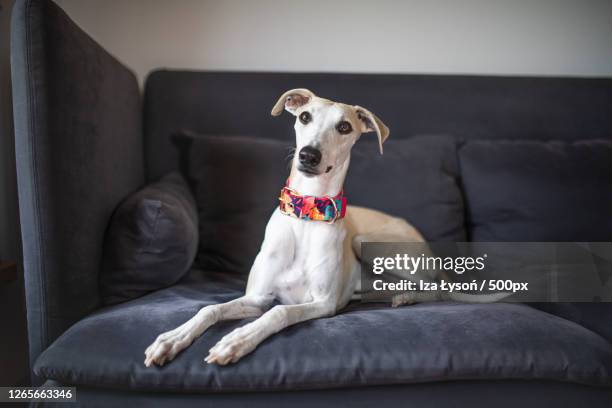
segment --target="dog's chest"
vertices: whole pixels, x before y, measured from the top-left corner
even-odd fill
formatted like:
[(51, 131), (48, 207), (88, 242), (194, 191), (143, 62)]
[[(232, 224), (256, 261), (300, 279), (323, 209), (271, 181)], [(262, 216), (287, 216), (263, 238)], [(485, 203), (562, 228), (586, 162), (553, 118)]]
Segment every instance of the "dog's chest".
[(294, 235), (293, 240), (295, 244), (293, 258), (289, 260), (288, 267), (276, 277), (275, 282), (276, 295), (283, 304), (305, 303), (326, 295), (336, 287), (342, 265), (342, 244), (345, 234), (344, 229), (339, 226), (333, 226), (318, 222), (308, 222), (297, 220), (296, 225), (291, 230)]

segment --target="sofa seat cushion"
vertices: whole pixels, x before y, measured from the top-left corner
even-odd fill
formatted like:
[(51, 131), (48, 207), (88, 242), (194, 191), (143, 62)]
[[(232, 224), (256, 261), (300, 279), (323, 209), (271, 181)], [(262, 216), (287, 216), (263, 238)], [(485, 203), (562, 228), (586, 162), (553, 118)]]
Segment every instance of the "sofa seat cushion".
[(193, 271), (177, 285), (128, 302), (103, 309), (77, 323), (56, 340), (35, 362), (36, 375), (66, 384), (139, 390), (197, 392), (327, 388), (467, 379), (530, 379), (557, 380), (596, 385), (612, 385), (612, 346), (600, 336), (574, 323), (521, 304), (466, 304), (440, 303), (391, 308), (387, 305), (354, 303), (337, 316), (304, 322), (282, 331), (263, 342), (255, 351), (235, 364), (224, 366), (206, 364), (203, 360), (209, 350), (222, 336), (246, 321), (223, 322), (211, 328), (167, 366), (146, 368), (143, 363), (145, 349), (158, 334), (173, 328), (190, 318), (204, 305), (231, 300), (242, 293), (244, 282), (233, 275)]

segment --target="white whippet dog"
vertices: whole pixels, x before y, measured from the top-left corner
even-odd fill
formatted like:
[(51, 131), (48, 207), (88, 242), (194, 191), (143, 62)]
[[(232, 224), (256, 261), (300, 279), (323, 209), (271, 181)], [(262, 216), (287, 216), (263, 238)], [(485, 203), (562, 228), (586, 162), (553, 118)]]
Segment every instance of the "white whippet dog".
[[(235, 362), (252, 351), (265, 339), (289, 326), (308, 320), (334, 315), (348, 303), (354, 293), (360, 289), (360, 268), (358, 260), (361, 241), (424, 241), (419, 232), (405, 221), (373, 210), (349, 206), (343, 219), (334, 214), (333, 221), (309, 221), (289, 216), (278, 207), (267, 224), (264, 241), (249, 274), (245, 295), (226, 303), (206, 306), (187, 322), (176, 328), (160, 335), (145, 351), (145, 366), (162, 365), (171, 360), (212, 325), (222, 320), (255, 317), (259, 318), (229, 333), (210, 349), (205, 361), (222, 365)], [(306, 89), (293, 89), (283, 94), (272, 109), (272, 116), (280, 115), (284, 109), (295, 116), (296, 150), (287, 187), (303, 196), (336, 197), (342, 189), (349, 165), (351, 149), (362, 133), (376, 132), (381, 155), (384, 142), (389, 135), (389, 130), (379, 118), (365, 108), (335, 102), (318, 97)], [(394, 303), (411, 303), (414, 299), (406, 299)], [(276, 299), (280, 305), (271, 307)]]

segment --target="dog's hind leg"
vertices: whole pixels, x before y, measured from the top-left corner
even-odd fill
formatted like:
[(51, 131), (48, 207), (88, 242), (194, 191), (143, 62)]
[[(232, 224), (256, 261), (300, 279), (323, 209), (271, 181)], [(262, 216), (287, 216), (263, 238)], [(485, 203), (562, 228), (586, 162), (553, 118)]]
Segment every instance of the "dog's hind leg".
[(213, 305), (204, 307), (192, 318), (180, 326), (167, 332), (160, 334), (152, 344), (146, 349), (144, 363), (148, 368), (153, 364), (161, 365), (172, 360), (181, 351), (187, 347), (207, 329), (214, 324), (222, 320), (229, 320), (260, 316), (270, 307), (274, 299), (270, 296), (263, 296), (247, 295), (225, 303)]
[(421, 303), (443, 301), (450, 301), (468, 303), (493, 303), (501, 301), (513, 294), (511, 293), (504, 292), (481, 294), (475, 294), (459, 292), (449, 292), (437, 290), (439, 291), (419, 292), (406, 292), (393, 296), (392, 301), (392, 307), (396, 307), (404, 305), (408, 305), (416, 303)]
[(391, 216), (381, 212), (361, 207), (353, 206), (349, 206), (346, 226), (351, 236), (353, 250), (357, 258), (361, 259), (361, 243), (366, 242), (424, 242), (424, 238), (417, 229), (405, 220), (401, 218)]

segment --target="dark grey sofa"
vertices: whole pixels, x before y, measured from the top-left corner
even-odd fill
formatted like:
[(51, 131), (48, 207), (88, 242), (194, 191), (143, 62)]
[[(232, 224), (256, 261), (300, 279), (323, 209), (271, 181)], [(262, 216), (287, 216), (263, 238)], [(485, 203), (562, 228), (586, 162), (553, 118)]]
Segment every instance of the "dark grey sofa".
[[(280, 333), (238, 364), (223, 368), (201, 362), (213, 342), (240, 322), (228, 322), (215, 327), (165, 368), (145, 369), (142, 352), (155, 335), (184, 321), (203, 305), (237, 297), (244, 288), (244, 276), (208, 271), (194, 271), (177, 285), (111, 308), (101, 308), (98, 284), (104, 234), (113, 210), (123, 197), (179, 166), (168, 136), (177, 129), (186, 128), (210, 134), (279, 138), (292, 137), (290, 120), (271, 120), (268, 108), (285, 89), (305, 86), (329, 98), (357, 102), (382, 115), (397, 139), (417, 134), (451, 134), (461, 140), (564, 139), (612, 139), (612, 79), (528, 78), (410, 75), (378, 75), (156, 71), (147, 78), (143, 103), (135, 76), (78, 28), (54, 3), (43, 0), (16, 1), (13, 13), (11, 47), (19, 194), (24, 256), (30, 351), (35, 383), (77, 385), (79, 402), (87, 405), (258, 406), (368, 406), (406, 401), (422, 407), (491, 405), (496, 406), (609, 406), (612, 402), (612, 347), (609, 327), (610, 308), (605, 305), (568, 306), (567, 319), (521, 304), (465, 305), (444, 303), (391, 310), (387, 305), (353, 305), (337, 317), (304, 323)], [(474, 216), (467, 207), (466, 230), (470, 236)]]

